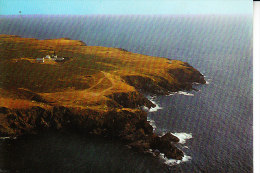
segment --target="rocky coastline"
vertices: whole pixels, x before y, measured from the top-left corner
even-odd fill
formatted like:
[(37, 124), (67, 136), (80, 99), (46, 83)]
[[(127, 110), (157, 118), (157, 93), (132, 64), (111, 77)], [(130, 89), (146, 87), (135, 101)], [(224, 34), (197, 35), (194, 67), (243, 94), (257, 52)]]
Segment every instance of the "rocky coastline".
[[(161, 137), (153, 132), (153, 128), (147, 120), (147, 113), (141, 109), (144, 105), (149, 108), (156, 106), (143, 95), (148, 94), (165, 95), (171, 92), (186, 90), (192, 90), (193, 83), (205, 84), (206, 82), (202, 74), (187, 63), (180, 62), (177, 69), (174, 65), (174, 69), (168, 61), (162, 58), (160, 60), (166, 65), (159, 68), (165, 70), (164, 77), (157, 74), (141, 75), (136, 72), (127, 74), (120, 73), (120, 78), (110, 73), (103, 73), (103, 77), (85, 92), (93, 93), (95, 88), (104, 83), (105, 79), (108, 79), (107, 84), (111, 86), (101, 91), (104, 95), (103, 100), (93, 103), (92, 107), (73, 105), (63, 105), (58, 102), (51, 101), (49, 94), (40, 93), (27, 89), (16, 88), (11, 90), (4, 86), (0, 93), (2, 98), (10, 98), (19, 96), (19, 99), (23, 99), (37, 104), (31, 106), (19, 108), (8, 106), (0, 106), (0, 137), (17, 137), (30, 134), (37, 134), (47, 130), (75, 130), (90, 134), (116, 138), (122, 141), (131, 148), (140, 152), (145, 152), (151, 150), (164, 153), (167, 158), (181, 160), (184, 155), (182, 151), (178, 149), (175, 145), (180, 139), (168, 133)], [(119, 51), (123, 54), (132, 55), (128, 51), (116, 49), (112, 51)], [(123, 91), (114, 88), (124, 87), (125, 84), (129, 90)], [(106, 107), (105, 109), (95, 108), (102, 103)], [(87, 45), (81, 45), (77, 48), (80, 50)], [(114, 83), (120, 82), (118, 86)], [(67, 45), (70, 40), (66, 40)], [(77, 47), (75, 44), (75, 53)], [(116, 91), (110, 92), (114, 89)], [(104, 90), (108, 93), (107, 95)]]
[[(140, 109), (133, 110), (129, 108), (140, 108), (141, 106), (145, 106), (149, 108), (156, 106), (140, 93), (118, 93), (110, 96), (115, 102), (109, 111), (105, 112), (100, 112), (89, 109), (85, 109), (81, 110), (62, 106), (54, 106), (51, 110), (47, 110), (40, 107), (32, 107), (29, 109), (10, 109), (3, 107), (0, 108), (0, 116), (5, 118), (5, 124), (0, 124), (0, 136), (5, 137), (14, 137), (31, 134), (36, 134), (49, 129), (56, 130), (77, 130), (81, 132), (86, 132), (90, 134), (111, 137), (120, 139), (133, 149), (142, 152), (148, 151), (150, 149), (159, 151), (165, 154), (166, 157), (174, 159), (181, 160), (184, 155), (182, 151), (177, 148), (174, 144), (179, 142), (178, 138), (169, 133), (168, 133), (161, 137), (154, 133), (152, 127), (147, 120), (147, 113)], [(155, 88), (153, 84), (151, 84), (144, 79), (138, 77), (134, 79), (138, 81), (138, 84), (137, 88), (151, 94), (165, 94), (171, 91), (179, 91), (174, 87), (172, 87), (166, 83), (164, 85), (168, 88), (161, 87)], [(204, 79), (200, 75), (193, 79), (196, 79), (187, 81), (187, 84), (184, 89), (192, 89), (192, 82), (205, 83)], [(133, 78), (127, 78), (131, 86)], [(145, 88), (142, 88), (141, 84), (143, 84)]]

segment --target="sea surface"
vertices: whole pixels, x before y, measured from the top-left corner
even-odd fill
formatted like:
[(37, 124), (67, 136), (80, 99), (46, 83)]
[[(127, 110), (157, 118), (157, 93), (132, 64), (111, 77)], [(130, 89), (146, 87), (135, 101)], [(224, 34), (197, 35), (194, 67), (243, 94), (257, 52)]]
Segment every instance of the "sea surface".
[[(252, 16), (238, 15), (148, 15), (141, 16), (137, 15), (125, 16), (102, 15), (82, 16), (29, 16), (22, 15), (18, 16), (0, 16), (0, 34), (11, 34), (42, 39), (47, 39), (65, 37), (84, 41), (87, 45), (92, 45), (122, 48), (132, 52), (181, 60), (187, 62), (204, 74), (207, 81), (206, 85), (194, 85), (199, 91), (173, 93), (168, 96), (148, 96), (157, 105), (156, 109), (149, 110), (149, 119), (153, 125), (156, 133), (161, 134), (171, 132), (183, 139), (178, 146), (185, 152), (186, 158), (183, 162), (179, 163), (161, 159), (154, 159), (148, 155), (135, 153), (118, 142), (100, 138), (96, 139), (73, 133), (63, 134), (55, 132), (16, 140), (4, 139), (0, 140), (0, 171), (12, 172), (16, 170), (34, 172), (48, 172), (52, 170), (67, 172), (180, 172), (188, 173), (195, 172), (208, 172), (213, 173), (217, 172), (242, 173), (253, 172), (253, 91), (252, 24)], [(167, 163), (167, 166), (163, 165), (163, 161)]]

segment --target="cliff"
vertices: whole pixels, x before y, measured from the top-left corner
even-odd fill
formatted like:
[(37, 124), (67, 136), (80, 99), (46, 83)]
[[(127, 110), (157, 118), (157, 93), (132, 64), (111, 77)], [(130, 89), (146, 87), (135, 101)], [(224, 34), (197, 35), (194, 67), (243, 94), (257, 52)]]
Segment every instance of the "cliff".
[[(153, 129), (147, 120), (147, 113), (140, 109), (143, 105), (150, 108), (156, 106), (146, 98), (143, 94), (167, 94), (170, 92), (182, 90), (191, 90), (193, 82), (204, 84), (205, 82), (203, 75), (187, 63), (180, 61), (131, 53), (123, 49), (92, 46), (88, 46), (83, 42), (64, 38), (60, 39), (46, 40), (40, 40), (29, 38), (22, 38), (18, 36), (0, 35), (0, 136), (16, 136), (39, 133), (44, 130), (53, 129), (60, 130), (73, 129), (93, 134), (119, 138), (131, 147), (139, 151), (145, 151), (149, 149), (158, 149), (170, 158), (181, 159), (184, 154), (173, 144), (177, 141), (175, 137), (169, 134), (160, 137), (153, 133)], [(48, 59), (44, 62), (40, 63), (34, 59), (44, 57), (54, 53), (60, 57), (65, 57), (64, 61), (58, 62)]]

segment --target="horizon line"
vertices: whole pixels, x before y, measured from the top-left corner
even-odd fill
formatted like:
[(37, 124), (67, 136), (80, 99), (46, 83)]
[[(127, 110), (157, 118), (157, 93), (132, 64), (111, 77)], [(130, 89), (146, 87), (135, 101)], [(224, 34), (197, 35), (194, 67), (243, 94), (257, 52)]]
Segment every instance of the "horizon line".
[(188, 14), (182, 13), (184, 14), (179, 14), (175, 13), (177, 14), (0, 14), (0, 16), (195, 16), (202, 15), (221, 16), (226, 15), (224, 16), (230, 15), (228, 16), (240, 15), (238, 16), (245, 15), (252, 15), (253, 17), (253, 13), (200, 13)]

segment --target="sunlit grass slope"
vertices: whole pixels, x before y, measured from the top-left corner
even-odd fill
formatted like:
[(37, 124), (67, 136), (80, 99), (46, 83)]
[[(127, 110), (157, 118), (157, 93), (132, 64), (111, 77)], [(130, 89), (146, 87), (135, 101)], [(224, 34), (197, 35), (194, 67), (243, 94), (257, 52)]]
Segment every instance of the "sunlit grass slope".
[[(64, 38), (48, 40), (39, 40), (31, 38), (22, 38), (18, 36), (6, 35), (0, 35), (0, 106), (11, 108), (26, 108), (36, 106), (47, 108), (58, 105), (61, 106), (102, 110), (108, 109), (111, 105), (111, 96), (115, 93), (123, 93), (136, 92), (142, 90), (142, 85), (149, 89), (154, 88), (165, 89), (173, 87), (177, 88), (183, 86), (183, 82), (180, 74), (188, 75), (194, 72), (194, 69), (186, 63), (180, 61), (132, 53), (122, 49), (94, 46), (88, 46), (84, 43), (80, 41)], [(56, 62), (52, 60), (47, 60), (43, 63), (36, 62), (36, 58), (41, 58), (47, 55), (53, 55), (54, 51), (59, 57), (66, 57), (65, 62)], [(177, 75), (173, 75), (175, 70)], [(139, 84), (143, 81), (145, 84)]]

